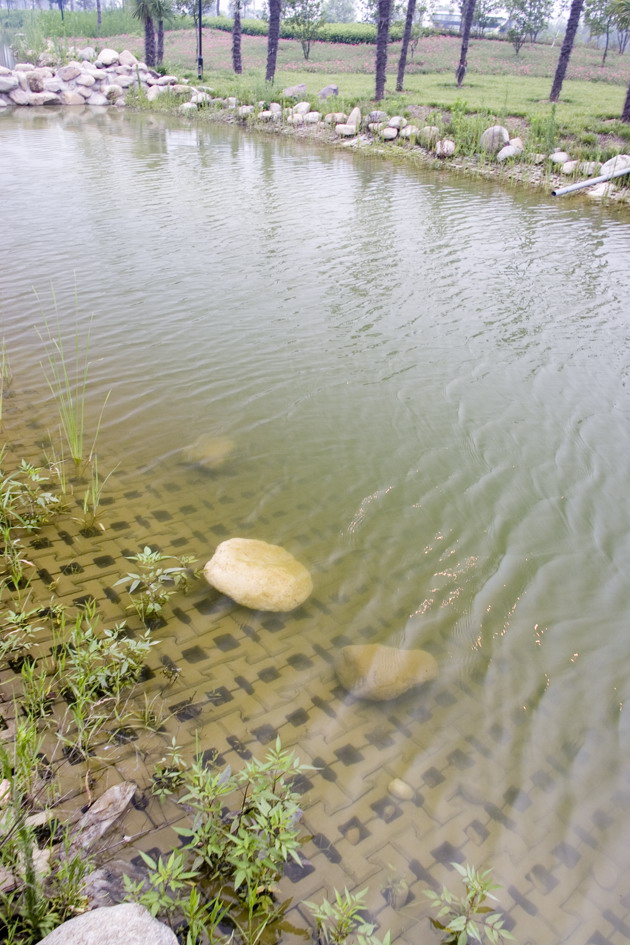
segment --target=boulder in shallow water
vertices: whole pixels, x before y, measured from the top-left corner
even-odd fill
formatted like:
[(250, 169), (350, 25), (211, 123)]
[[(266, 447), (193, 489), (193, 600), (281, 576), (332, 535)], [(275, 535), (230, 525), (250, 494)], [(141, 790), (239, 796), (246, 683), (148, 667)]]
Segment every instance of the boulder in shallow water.
[(396, 698), (411, 689), (435, 678), (437, 674), (437, 663), (433, 656), (427, 652), (419, 649), (403, 650), (379, 644), (362, 644), (343, 647), (335, 656), (335, 670), (342, 685), (355, 697), (375, 701), (384, 701)]
[(233, 538), (221, 543), (203, 570), (208, 583), (240, 604), (255, 610), (286, 612), (293, 610), (305, 601), (312, 591), (312, 580), (307, 569), (282, 547), (255, 539)]
[(208, 469), (216, 469), (221, 467), (231, 455), (235, 448), (235, 441), (227, 437), (215, 437), (203, 433), (194, 442), (183, 450), (183, 462), (200, 465)]

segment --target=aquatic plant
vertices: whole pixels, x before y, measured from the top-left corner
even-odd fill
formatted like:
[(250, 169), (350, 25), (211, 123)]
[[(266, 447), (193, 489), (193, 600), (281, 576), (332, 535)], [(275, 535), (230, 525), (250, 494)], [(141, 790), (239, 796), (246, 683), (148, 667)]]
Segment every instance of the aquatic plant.
[[(117, 586), (124, 584), (128, 585), (128, 591), (132, 598), (129, 608), (135, 610), (143, 621), (160, 616), (167, 601), (177, 592), (186, 590), (197, 573), (189, 567), (195, 560), (194, 556), (179, 556), (165, 555), (146, 545), (141, 553), (127, 557), (138, 564), (138, 571), (128, 573), (113, 585)], [(177, 561), (175, 566), (164, 568), (163, 564), (168, 561)]]
[(319, 906), (309, 900), (304, 902), (315, 920), (315, 938), (318, 945), (343, 945), (351, 936), (355, 935), (359, 945), (390, 945), (390, 933), (387, 931), (381, 943), (374, 935), (375, 925), (364, 920), (361, 913), (366, 907), (365, 900), (368, 891), (367, 887), (353, 894), (346, 887), (343, 893), (333, 889), (333, 899), (325, 898)]
[(101, 480), (98, 467), (98, 458), (95, 453), (91, 458), (88, 484), (82, 502), (82, 517), (75, 520), (80, 522), (83, 526), (82, 530), (85, 535), (96, 534), (99, 530), (104, 531), (105, 527), (99, 519), (99, 510), (104, 489), (109, 479), (118, 468), (118, 464)]
[(10, 385), (12, 378), (11, 371), (9, 365), (5, 342), (3, 338), (0, 344), (0, 425), (2, 424), (5, 392)]
[(433, 924), (443, 932), (443, 942), (464, 945), (471, 939), (481, 943), (486, 938), (493, 945), (497, 945), (501, 939), (513, 940), (514, 936), (505, 928), (503, 916), (485, 903), (487, 899), (498, 901), (491, 891), (500, 887), (492, 882), (492, 870), (479, 871), (469, 864), (463, 865), (453, 862), (452, 866), (461, 875), (465, 889), (465, 896), (458, 898), (452, 895), (444, 886), (439, 894), (431, 889), (423, 892), (438, 910)]
[[(72, 351), (68, 351), (61, 334), (56, 300), (53, 292), (53, 301), (57, 318), (57, 330), (55, 334), (49, 321), (44, 319), (44, 330), (37, 332), (46, 346), (46, 362), (49, 370), (44, 369), (50, 390), (57, 403), (60, 424), (72, 459), (76, 467), (80, 467), (86, 457), (85, 430), (85, 413), (90, 363), (89, 359), (91, 332), (89, 327), (83, 343), (77, 331), (75, 335)], [(104, 410), (111, 392), (108, 392), (102, 405), (95, 432), (87, 454), (88, 460), (92, 457), (100, 428)]]

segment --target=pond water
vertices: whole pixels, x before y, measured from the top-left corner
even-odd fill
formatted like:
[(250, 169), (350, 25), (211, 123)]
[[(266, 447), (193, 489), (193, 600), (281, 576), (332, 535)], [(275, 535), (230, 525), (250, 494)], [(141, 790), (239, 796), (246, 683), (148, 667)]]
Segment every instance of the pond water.
[[(108, 390), (98, 449), (102, 471), (110, 471), (102, 537), (52, 541), (44, 564), (68, 600), (87, 586), (114, 615), (122, 607), (102, 591), (130, 568), (123, 557), (147, 544), (208, 559), (225, 536), (257, 537), (286, 547), (313, 572), (315, 592), (300, 610), (283, 616), (250, 613), (201, 585), (169, 615), (154, 662), (173, 660), (183, 671), (167, 695), (158, 676), (148, 685), (174, 709), (167, 729), (192, 753), (196, 731), (202, 747), (237, 765), (244, 746), (258, 755), (275, 733), (320, 769), (303, 785), (308, 863), (285, 880), (293, 899), (317, 898), (323, 889), (370, 886), (370, 913), (404, 942), (438, 941), (422, 891), (436, 881), (458, 891), (452, 860), (494, 869), (502, 905), (518, 942), (622, 943), (630, 937), (630, 897), (625, 879), (630, 843), (630, 643), (630, 433), (630, 222), (583, 203), (563, 203), (293, 141), (118, 112), (55, 115), (26, 110), (0, 118), (2, 237), (0, 245), (0, 305), (17, 406), (7, 417), (6, 436), (27, 452), (55, 422), (36, 326), (58, 319), (67, 338), (91, 336), (89, 423), (93, 430)], [(426, 648), (439, 660), (438, 680), (389, 704), (353, 701), (339, 687), (330, 664), (335, 649), (357, 641)], [(236, 450), (224, 468), (211, 473), (182, 462), (182, 449), (202, 434), (234, 439)], [(410, 885), (409, 903), (396, 912), (381, 894), (390, 868)], [(143, 846), (167, 850), (173, 839), (154, 803), (146, 815), (157, 828)], [(414, 800), (395, 801), (386, 790), (395, 776), (414, 786)], [(138, 753), (117, 767), (120, 775), (143, 779)], [(68, 576), (59, 568), (76, 559), (85, 573)]]

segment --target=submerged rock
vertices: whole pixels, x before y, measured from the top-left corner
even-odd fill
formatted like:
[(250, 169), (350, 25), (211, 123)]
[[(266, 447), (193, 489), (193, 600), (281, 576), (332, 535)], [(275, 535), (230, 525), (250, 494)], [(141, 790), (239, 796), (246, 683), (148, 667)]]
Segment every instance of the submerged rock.
[(172, 931), (165, 925), (153, 917), (145, 907), (135, 903), (126, 903), (97, 909), (77, 916), (65, 922), (42, 939), (39, 945), (147, 945), (177, 945), (177, 939)]
[(399, 800), (410, 800), (414, 797), (416, 792), (413, 787), (401, 779), (396, 778), (388, 783), (388, 793)]
[(305, 601), (313, 590), (312, 579), (307, 569), (282, 547), (255, 539), (233, 538), (222, 542), (204, 568), (204, 574), (208, 583), (240, 604), (255, 610), (286, 612), (293, 610)]
[(185, 448), (182, 453), (183, 462), (199, 465), (209, 469), (218, 469), (224, 464), (235, 449), (235, 441), (227, 437), (213, 437), (202, 433), (194, 443)]
[(343, 647), (335, 657), (335, 670), (342, 685), (355, 697), (376, 701), (384, 701), (396, 698), (411, 689), (435, 678), (437, 674), (437, 663), (432, 655), (422, 650), (403, 650), (379, 644), (360, 644)]

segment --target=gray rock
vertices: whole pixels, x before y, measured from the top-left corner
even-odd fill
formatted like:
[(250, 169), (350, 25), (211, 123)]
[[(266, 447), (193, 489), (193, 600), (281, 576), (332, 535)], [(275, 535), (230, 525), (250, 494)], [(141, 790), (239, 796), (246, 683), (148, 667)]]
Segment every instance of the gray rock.
[(334, 96), (338, 96), (339, 92), (339, 86), (332, 84), (327, 86), (318, 92), (317, 96), (320, 101), (324, 101), (330, 97)]
[(178, 112), (185, 115), (190, 114), (197, 111), (197, 105), (192, 102), (186, 102), (178, 107)]
[(335, 656), (334, 665), (338, 677), (343, 687), (354, 696), (372, 701), (386, 701), (396, 698), (411, 689), (435, 678), (438, 670), (437, 663), (432, 655), (422, 649), (402, 650), (378, 644), (360, 644), (342, 647)]
[(445, 158), (453, 156), (455, 152), (455, 142), (450, 139), (441, 139), (435, 143), (435, 153), (438, 158)]
[(329, 124), (341, 124), (347, 122), (347, 114), (340, 112), (330, 113), (325, 116), (324, 121)]
[(0, 76), (0, 92), (5, 93), (9, 93), (14, 90), (18, 89), (19, 83), (18, 79), (10, 74), (5, 76)]
[(89, 850), (125, 811), (137, 788), (136, 783), (129, 781), (125, 781), (108, 788), (89, 808), (86, 812), (73, 827), (71, 833), (71, 855), (81, 850)]
[(480, 138), (480, 148), (487, 152), (496, 154), (506, 145), (509, 143), (509, 133), (505, 127), (499, 125), (495, 125), (488, 128), (483, 132)]
[(88, 61), (92, 61), (95, 57), (96, 53), (93, 47), (89, 46), (77, 51), (77, 58), (82, 61), (84, 60)]
[(73, 90), (69, 90), (65, 91), (62, 91), (60, 95), (61, 104), (69, 106), (84, 105), (85, 103), (84, 96), (77, 91)]
[(37, 69), (35, 71), (26, 75), (26, 77), (29, 89), (33, 92), (43, 92), (45, 89), (44, 82), (44, 78)]
[(213, 556), (204, 567), (204, 574), (208, 583), (240, 604), (255, 610), (278, 612), (289, 612), (302, 604), (312, 592), (313, 584), (308, 570), (282, 547), (255, 539), (233, 538), (220, 543)]
[(588, 188), (586, 191), (587, 196), (593, 199), (602, 199), (611, 196), (614, 191), (614, 182), (603, 182)]
[(601, 173), (601, 168), (602, 166), (600, 162), (580, 162), (579, 167), (579, 173), (585, 176), (599, 176)]
[(305, 115), (312, 110), (311, 109), (310, 102), (304, 101), (298, 103), (293, 107), (292, 111), (294, 115)]
[[(177, 84), (177, 77), (172, 75), (161, 76), (157, 81), (157, 84), (161, 86), (168, 86)], [(236, 99), (235, 102), (236, 105)]]
[(367, 123), (372, 123), (376, 122), (378, 123), (387, 121), (389, 117), (387, 113), (381, 110), (375, 110), (370, 112), (367, 118)]
[(282, 107), (279, 103), (271, 102), (268, 109), (271, 113), (276, 115), (281, 116), (282, 112)]
[(110, 104), (107, 98), (102, 93), (98, 92), (92, 92), (87, 99), (87, 104), (94, 106), (105, 106)]
[(113, 103), (117, 101), (123, 94), (123, 89), (117, 84), (110, 84), (102, 87), (101, 92), (106, 98), (108, 102)]
[(336, 134), (342, 137), (351, 137), (357, 135), (357, 129), (354, 124), (344, 123), (340, 123), (335, 125), (335, 130)]
[(135, 66), (138, 61), (136, 57), (128, 50), (123, 50), (119, 56), (119, 61), (121, 65), (128, 66)]
[(9, 92), (9, 97), (15, 105), (26, 106), (30, 105), (33, 93), (26, 92), (18, 87)]
[(626, 168), (630, 169), (630, 155), (624, 154), (620, 154), (611, 159), (603, 164), (600, 171), (601, 175), (609, 174)]
[(0, 76), (5, 76), (12, 75), (12, 71), (8, 68), (3, 66), (0, 66)]
[(243, 105), (239, 107), (238, 112), (239, 117), (246, 117), (254, 112), (254, 105)]
[(394, 127), (388, 126), (383, 127), (379, 133), (381, 138), (384, 140), (395, 140), (398, 136), (398, 130)]
[(87, 87), (91, 87), (95, 85), (96, 81), (95, 77), (88, 73), (82, 73), (76, 80), (77, 85), (79, 85)]
[(0, 108), (4, 108), (8, 107), (9, 104), (1, 94), (0, 96)]
[(86, 100), (93, 94), (93, 90), (91, 88), (83, 86), (76, 86), (78, 87), (74, 90)]
[(519, 136), (510, 139), (509, 144), (519, 150), (519, 153), (522, 153), (524, 149), (524, 145), (522, 140)]
[(405, 127), (408, 123), (404, 117), (400, 116), (392, 116), (387, 123), (389, 127), (399, 130)]
[(111, 66), (119, 63), (119, 54), (115, 50), (106, 48), (100, 51), (98, 55), (98, 61), (105, 66)]
[(570, 175), (577, 171), (579, 164), (579, 160), (572, 160), (563, 164), (560, 169), (562, 173), (566, 175)]
[(408, 139), (419, 134), (419, 129), (416, 125), (409, 124), (400, 130), (399, 135), (402, 138)]
[(552, 163), (561, 165), (564, 164), (570, 160), (570, 157), (568, 153), (563, 151), (558, 150), (553, 152), (549, 157), (549, 159)]
[(509, 144), (504, 147), (497, 153), (496, 158), (497, 162), (503, 162), (509, 159), (515, 158), (521, 154), (521, 150), (513, 145)]
[(284, 89), (282, 95), (286, 98), (293, 98), (297, 99), (301, 97), (306, 93), (307, 89), (305, 84), (299, 84), (294, 86), (290, 87)]
[(14, 67), (14, 72), (30, 72), (34, 71), (36, 67), (34, 63), (26, 62), (28, 63), (17, 63)]
[(67, 88), (63, 82), (57, 77), (54, 77), (49, 79), (45, 79), (43, 83), (45, 91), (49, 91), (51, 92), (58, 93), (62, 91)]
[(355, 129), (359, 130), (361, 123), (361, 112), (358, 107), (354, 107), (351, 111), (348, 117), (346, 124), (350, 125), (354, 125)]
[(169, 928), (152, 917), (146, 908), (135, 903), (125, 903), (119, 905), (97, 909), (72, 918), (47, 935), (41, 940), (40, 945), (177, 945), (177, 940), (174, 934)]
[(47, 91), (39, 93), (32, 93), (30, 104), (34, 106), (45, 106), (62, 104), (61, 98), (58, 94)]
[(61, 68), (57, 71), (57, 75), (63, 82), (71, 81), (81, 75), (83, 69), (77, 64), (70, 64)]
[(311, 111), (304, 115), (304, 122), (307, 124), (317, 124), (321, 119), (321, 113), (317, 111)]

